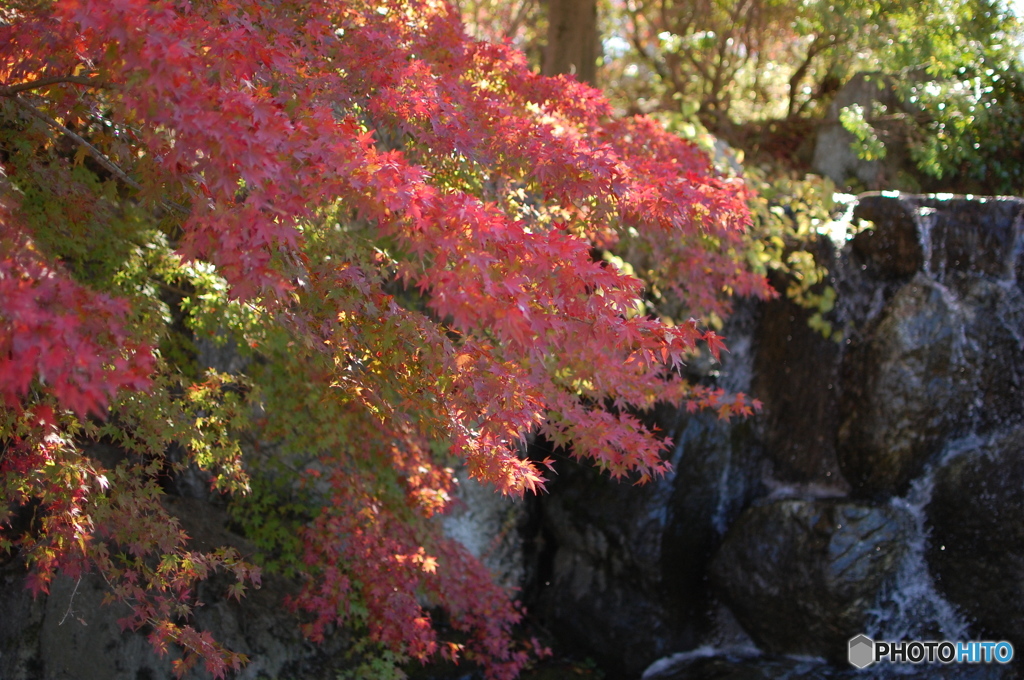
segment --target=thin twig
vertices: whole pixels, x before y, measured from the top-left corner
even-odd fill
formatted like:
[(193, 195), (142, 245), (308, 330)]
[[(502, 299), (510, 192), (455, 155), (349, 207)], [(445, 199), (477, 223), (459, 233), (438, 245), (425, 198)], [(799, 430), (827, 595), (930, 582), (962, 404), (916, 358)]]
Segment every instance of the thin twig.
[(81, 581), (81, 577), (79, 577), (76, 582), (75, 586), (71, 595), (67, 609), (63, 616), (58, 625), (63, 625), (68, 616), (71, 615), (72, 611), (73, 601), (76, 594)]
[[(85, 139), (59, 122), (40, 111), (19, 97), (15, 96), (10, 98), (22, 109), (40, 121), (64, 134), (87, 150), (92, 157), (102, 166), (123, 182), (138, 191), (142, 191), (142, 186), (98, 149)], [(170, 201), (161, 201), (161, 205), (170, 210), (179, 212), (183, 214), (189, 214), (190, 210), (184, 206)]]
[(39, 79), (8, 86), (0, 86), (0, 96), (5, 96), (10, 97), (26, 91), (52, 85), (65, 83), (81, 85), (89, 87), (106, 89), (112, 86), (108, 83), (98, 79), (81, 76), (70, 76), (57, 76)]
[(98, 163), (128, 185), (137, 190), (142, 190), (141, 185), (133, 179), (98, 149), (82, 137), (62, 124), (46, 115), (20, 98), (13, 96), (13, 101), (21, 108), (37, 119), (58, 130), (85, 148)]

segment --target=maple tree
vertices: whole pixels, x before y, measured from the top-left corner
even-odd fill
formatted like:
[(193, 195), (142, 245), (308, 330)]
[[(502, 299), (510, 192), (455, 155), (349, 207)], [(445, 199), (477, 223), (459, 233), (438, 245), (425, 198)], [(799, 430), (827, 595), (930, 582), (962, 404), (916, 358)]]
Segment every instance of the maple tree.
[[(161, 503), (165, 478), (190, 466), (207, 471), (212, 491), (236, 495), (239, 521), (265, 554), (251, 558), (304, 579), (303, 591), (290, 603), (307, 617), (307, 634), (320, 639), (336, 625), (363, 626), (369, 639), (403, 658), (462, 657), (481, 663), (491, 678), (512, 678), (526, 662), (528, 648), (512, 638), (519, 611), (464, 548), (442, 536), (434, 516), (450, 507), (456, 464), (509, 495), (543, 488), (542, 463), (521, 455), (524, 434), (535, 431), (612, 474), (645, 480), (664, 471), (663, 441), (635, 413), (664, 401), (718, 409), (721, 417), (750, 412), (753, 401), (686, 382), (676, 369), (702, 346), (717, 356), (723, 339), (691, 318), (662, 319), (645, 304), (645, 281), (692, 314), (725, 314), (731, 294), (770, 294), (748, 253), (743, 181), (717, 175), (704, 153), (645, 118), (616, 119), (599, 92), (565, 77), (540, 77), (512, 47), (468, 40), (454, 10), (438, 0), (286, 2), (247, 0), (23, 0), (0, 8), (0, 454), (0, 550), (31, 565), (30, 588), (45, 592), (54, 575), (99, 571), (133, 612), (122, 625), (148, 629), (157, 649), (180, 646), (179, 675), (201, 660), (216, 678), (245, 661), (187, 622), (196, 583), (218, 569), (233, 573), (232, 597), (259, 583), (260, 569), (231, 548), (200, 554)], [(203, 365), (203, 347), (229, 346), (236, 361), (230, 371)], [(458, 639), (440, 640), (427, 608), (441, 606)], [(88, 449), (96, 441), (117, 446), (122, 458), (105, 467)], [(613, 253), (637, 253), (636, 270)]]

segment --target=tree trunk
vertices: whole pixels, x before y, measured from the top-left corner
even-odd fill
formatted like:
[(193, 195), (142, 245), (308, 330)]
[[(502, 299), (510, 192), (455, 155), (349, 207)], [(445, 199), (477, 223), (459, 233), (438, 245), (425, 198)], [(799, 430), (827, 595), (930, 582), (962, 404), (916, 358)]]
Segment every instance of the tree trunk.
[(578, 80), (596, 85), (596, 63), (599, 52), (596, 0), (549, 0), (548, 4), (549, 26), (542, 74), (551, 75), (564, 73), (574, 75)]

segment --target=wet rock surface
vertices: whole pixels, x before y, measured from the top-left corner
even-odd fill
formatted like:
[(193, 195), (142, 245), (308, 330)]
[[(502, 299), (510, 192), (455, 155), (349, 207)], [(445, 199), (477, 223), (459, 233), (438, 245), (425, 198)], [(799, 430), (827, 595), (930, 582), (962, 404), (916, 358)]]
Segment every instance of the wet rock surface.
[(752, 392), (766, 404), (762, 417), (764, 450), (770, 458), (775, 476), (795, 482), (834, 486), (846, 489), (837, 460), (835, 433), (838, 427), (838, 390), (841, 347), (808, 326), (810, 312), (787, 299), (781, 298), (764, 304), (757, 333)]
[(888, 495), (903, 491), (957, 426), (968, 418), (975, 396), (971, 389), (975, 368), (968, 365), (963, 313), (944, 287), (920, 274), (895, 294), (868, 338), (854, 345), (844, 359), (844, 387), (841, 410), (844, 417), (838, 433), (839, 461), (846, 479), (863, 495)]
[(645, 672), (642, 680), (827, 680), (831, 668), (819, 660), (804, 660), (784, 658), (765, 658), (755, 653), (740, 651), (716, 653), (686, 655)]
[[(1003, 200), (975, 205), (958, 199), (942, 210), (925, 205), (931, 217), (918, 223), (920, 237), (932, 265), (895, 290), (876, 318), (862, 326), (844, 357), (842, 371), (841, 423), (838, 433), (838, 454), (842, 472), (861, 496), (883, 496), (903, 492), (949, 439), (974, 431), (985, 431), (1020, 416), (1024, 366), (1024, 297), (1014, 276), (1013, 231), (1020, 227), (1020, 202)], [(993, 234), (985, 234), (980, 214), (990, 215)], [(969, 256), (965, 251), (973, 246), (983, 250)], [(904, 231), (903, 212), (897, 229)], [(884, 240), (889, 231), (876, 229)]]
[(938, 198), (934, 197), (908, 198), (905, 203), (916, 208), (923, 253), (925, 261), (922, 269), (942, 280), (955, 272), (987, 277), (996, 280), (1012, 280), (1015, 276), (1018, 241), (1022, 227), (1024, 200), (1017, 198), (984, 198), (972, 199), (961, 197)]
[(662, 577), (662, 539), (666, 517), (665, 506), (672, 489), (669, 479), (658, 480), (642, 487), (612, 481), (591, 468), (567, 461), (559, 467), (559, 475), (549, 497), (543, 499), (541, 538), (549, 551), (544, 557), (531, 609), (543, 618), (546, 628), (556, 631), (561, 640), (594, 656), (602, 665), (626, 676), (635, 676), (653, 660), (676, 649), (693, 645), (697, 637), (692, 626), (672, 603)]
[(926, 510), (931, 533), (927, 558), (940, 590), (976, 622), (977, 628), (992, 639), (1006, 639), (1013, 643), (1016, 649), (1024, 652), (1024, 428), (1019, 427), (993, 436), (957, 456), (937, 472), (931, 501)]
[(888, 195), (883, 192), (860, 196), (853, 213), (853, 219), (873, 222), (876, 228), (861, 232), (851, 242), (852, 250), (872, 264), (874, 273), (884, 278), (909, 278), (919, 271), (927, 272), (940, 281), (955, 271), (1000, 280), (1013, 280), (1016, 275), (1024, 200), (1010, 197), (984, 197), (980, 198)]
[(662, 571), (665, 595), (687, 620), (700, 622), (698, 629), (709, 628), (708, 611), (715, 605), (712, 593), (707, 587), (709, 563), (722, 541), (728, 528), (755, 497), (763, 492), (759, 476), (760, 448), (754, 444), (752, 423), (730, 427), (707, 414), (688, 418), (686, 426), (676, 437), (679, 454), (672, 496), (667, 507), (668, 515), (661, 539)]
[(905, 553), (914, 521), (904, 513), (892, 507), (874, 507), (831, 499), (811, 500), (789, 500), (771, 502), (749, 508), (733, 525), (711, 565), (712, 584), (760, 648), (770, 653), (827, 656), (845, 661), (846, 641), (867, 629), (871, 611), (883, 589), (892, 586)]
[(906, 279), (923, 269), (924, 254), (918, 228), (918, 216), (916, 207), (908, 202), (897, 200), (878, 194), (870, 194), (859, 198), (853, 212), (853, 222), (867, 221), (877, 226), (859, 233), (851, 242), (851, 249), (861, 258), (872, 265), (872, 275), (883, 279), (898, 278)]
[[(763, 458), (752, 421), (731, 425), (709, 414), (690, 415), (664, 410), (649, 417), (675, 441), (669, 456), (675, 471), (642, 487), (614, 481), (585, 465), (563, 462), (548, 494), (537, 499), (535, 539), (538, 568), (534, 587), (527, 590), (527, 604), (545, 627), (582, 652), (593, 657), (615, 677), (636, 678), (652, 661), (674, 651), (692, 647), (715, 626), (711, 613), (716, 603), (707, 586), (707, 567), (727, 528), (762, 489), (760, 478)], [(718, 377), (743, 389), (748, 389), (752, 360), (749, 352), (737, 352), (726, 357)], [(737, 313), (726, 332), (740, 335), (757, 324), (749, 309)]]

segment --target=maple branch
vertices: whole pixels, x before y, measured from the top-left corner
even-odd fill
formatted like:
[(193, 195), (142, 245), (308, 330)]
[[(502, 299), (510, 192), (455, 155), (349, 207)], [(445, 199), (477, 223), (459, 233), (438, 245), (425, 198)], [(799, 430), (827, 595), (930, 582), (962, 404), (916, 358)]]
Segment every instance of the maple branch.
[(47, 78), (42, 78), (9, 86), (0, 86), (0, 96), (11, 97), (25, 91), (56, 84), (68, 83), (82, 85), (89, 87), (100, 88), (108, 88), (112, 86), (108, 83), (98, 79), (80, 76), (55, 76)]
[(18, 97), (13, 97), (14, 102), (29, 114), (51, 127), (58, 130), (85, 148), (98, 163), (121, 180), (136, 190), (141, 190), (142, 186), (98, 149), (82, 137), (56, 120), (48, 116)]
[[(22, 109), (45, 124), (61, 132), (86, 149), (93, 158), (103, 167), (129, 186), (138, 191), (142, 191), (142, 186), (101, 151), (81, 136), (54, 119), (48, 116), (16, 95), (11, 99)], [(180, 204), (168, 201), (161, 201), (161, 205), (170, 210), (188, 214), (190, 210)]]
[(74, 588), (70, 597), (67, 609), (60, 621), (58, 625), (63, 625), (68, 616), (72, 614), (73, 602), (78, 589), (81, 582), (81, 577), (79, 577), (76, 582)]

